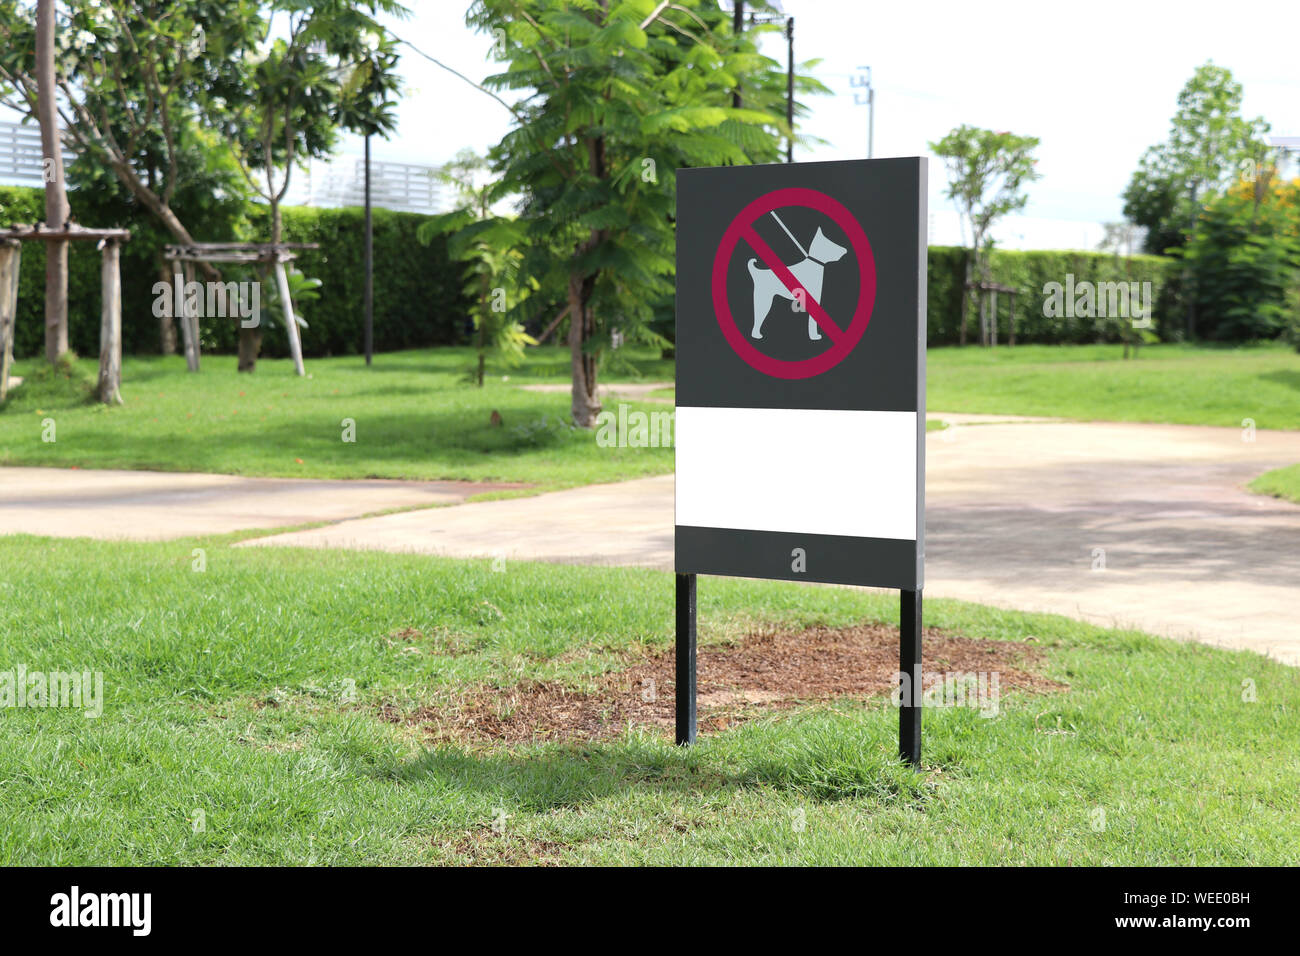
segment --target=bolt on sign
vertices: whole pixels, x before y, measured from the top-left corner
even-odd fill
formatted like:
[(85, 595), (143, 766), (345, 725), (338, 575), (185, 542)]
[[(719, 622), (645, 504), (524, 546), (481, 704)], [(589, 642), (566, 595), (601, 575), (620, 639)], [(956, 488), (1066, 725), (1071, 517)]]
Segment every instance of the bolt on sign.
[(895, 588), (903, 593), (905, 635), (911, 594), (919, 663), (919, 620), (924, 558), (924, 492), (927, 167), (923, 158), (896, 159), (679, 170), (677, 176), (676, 475), (675, 567), (679, 576), (690, 576), (688, 602), (693, 610), (694, 574), (712, 574)]

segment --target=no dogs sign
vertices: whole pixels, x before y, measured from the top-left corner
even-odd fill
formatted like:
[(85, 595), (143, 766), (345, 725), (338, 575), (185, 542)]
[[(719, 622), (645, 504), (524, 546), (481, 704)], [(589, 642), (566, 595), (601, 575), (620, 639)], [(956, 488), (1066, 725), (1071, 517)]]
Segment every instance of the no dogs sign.
[(677, 179), (676, 571), (680, 574), (719, 574), (921, 590), (923, 577), (926, 189), (925, 159), (878, 160), (680, 170)]

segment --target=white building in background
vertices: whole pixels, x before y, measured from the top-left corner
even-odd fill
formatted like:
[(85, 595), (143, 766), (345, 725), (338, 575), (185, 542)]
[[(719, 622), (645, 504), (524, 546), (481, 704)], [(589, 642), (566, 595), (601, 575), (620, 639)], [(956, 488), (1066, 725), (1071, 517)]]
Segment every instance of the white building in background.
[[(371, 157), (372, 205), (377, 208), (427, 214), (443, 212), (447, 207), (447, 189), (436, 179), (437, 167), (377, 160)], [(333, 208), (364, 205), (364, 159), (350, 156), (324, 161), (313, 161), (294, 169), (286, 204)], [(43, 166), (39, 127), (34, 124), (0, 121), (0, 185), (39, 187), (44, 185)], [(74, 153), (64, 148), (65, 165), (73, 161)]]
[[(0, 121), (0, 185), (43, 187), (45, 182), (40, 130), (36, 124), (23, 124), (15, 122)], [(74, 157), (66, 147), (63, 151), (65, 164), (70, 163)]]
[[(436, 179), (438, 167), (378, 160), (371, 154), (371, 194), (373, 207), (406, 212), (433, 214), (447, 211), (447, 188)], [(364, 205), (364, 158), (355, 156), (347, 156), (324, 161), (311, 160), (306, 166), (295, 168), (286, 200), (286, 205), (302, 205), (329, 208)]]

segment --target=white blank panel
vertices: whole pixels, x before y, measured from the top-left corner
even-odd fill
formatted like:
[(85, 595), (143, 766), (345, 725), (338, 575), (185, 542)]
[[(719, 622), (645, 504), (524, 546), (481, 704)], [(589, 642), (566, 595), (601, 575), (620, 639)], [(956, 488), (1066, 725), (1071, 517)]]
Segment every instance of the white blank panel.
[(917, 540), (916, 506), (918, 421), (916, 412), (690, 407), (677, 407), (675, 418), (676, 474), (676, 524), (687, 526)]

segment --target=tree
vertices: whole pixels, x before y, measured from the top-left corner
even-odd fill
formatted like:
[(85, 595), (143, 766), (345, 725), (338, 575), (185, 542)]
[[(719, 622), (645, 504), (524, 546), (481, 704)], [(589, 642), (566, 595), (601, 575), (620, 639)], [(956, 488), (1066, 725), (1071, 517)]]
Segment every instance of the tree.
[[(350, 128), (357, 132), (387, 132), (393, 128), (393, 113), (385, 104), (389, 92), (397, 88), (396, 55), (383, 27), (373, 17), (380, 12), (404, 16), (406, 9), (391, 0), (316, 0), (271, 0), (270, 20), (283, 13), (282, 35), (267, 38), (247, 53), (252, 66), (244, 89), (219, 99), (207, 98), (208, 116), (230, 145), (248, 185), (270, 205), (271, 244), (283, 241), (282, 202), (290, 186), (294, 164), (332, 153), (339, 129)], [(240, 326), (238, 371), (253, 372), (260, 349), (262, 328)]]
[(526, 332), (518, 317), (538, 282), (520, 272), (526, 235), (519, 220), (492, 215), (489, 202), (494, 183), (476, 184), (475, 179), (487, 171), (487, 160), (465, 149), (441, 169), (440, 178), (454, 189), (460, 200), (459, 208), (423, 223), (416, 235), (426, 245), (437, 235), (448, 235), (448, 251), (452, 258), (468, 264), (465, 292), (472, 302), (477, 360), (474, 377), (479, 387), (484, 385), (487, 354), (492, 353), (509, 365), (521, 361), (525, 346), (538, 343)]
[[(242, 51), (256, 40), (264, 26), (256, 5), (242, 0), (207, 0), (203, 4), (166, 0), (69, 0), (65, 8), (54, 79), (64, 108), (58, 111), (66, 144), (113, 172), (131, 196), (163, 225), (178, 243), (192, 243), (192, 236), (171, 207), (185, 148), (184, 126), (201, 116), (200, 100), (206, 97), (220, 100), (245, 86)], [(32, 116), (39, 104), (29, 4), (13, 0), (0, 0), (0, 83), (7, 87), (1, 103)]]
[[(56, 26), (53, 0), (39, 0), (36, 17), (35, 56), (35, 75), (37, 106), (41, 135), (44, 175), (45, 223), (48, 228), (60, 230), (70, 221), (70, 207), (67, 198), (57, 112), (54, 50)], [(64, 241), (46, 242), (45, 331), (46, 360), (54, 364), (68, 349), (67, 311), (68, 303), (68, 243)]]
[[(203, 0), (68, 0), (54, 77), (64, 105), (61, 124), (69, 144), (112, 171), (136, 202), (149, 211), (180, 244), (192, 244), (193, 237), (172, 206), (182, 169), (202, 161), (184, 151), (199, 148), (202, 138), (185, 134), (200, 126), (213, 131), (235, 160), (246, 184), (272, 203), (272, 241), (281, 239), (280, 206), (295, 161), (329, 152), (338, 128), (391, 128), (392, 114), (369, 98), (395, 88), (393, 47), (372, 15), (379, 11), (400, 16), (406, 10), (390, 0), (349, 3), (344, 0)], [(1, 102), (32, 115), (39, 103), (29, 2), (0, 0), (0, 70)], [(240, 328), (241, 370), (253, 369), (261, 331)], [(277, 15), (283, 15), (288, 36), (275, 36)], [(210, 279), (221, 278), (216, 268), (200, 265)]]
[(990, 229), (999, 219), (1024, 207), (1029, 199), (1022, 187), (1040, 177), (1034, 168), (1033, 150), (1040, 144), (1037, 138), (961, 125), (937, 142), (929, 144), (930, 149), (945, 161), (949, 182), (946, 194), (957, 207), (963, 223), (963, 231), (969, 230), (970, 248), (966, 270), (966, 290), (958, 342), (965, 344), (968, 312), (976, 275), (981, 283), (992, 280), (988, 257), (992, 247)]
[[(1199, 67), (1181, 91), (1166, 142), (1148, 148), (1124, 193), (1124, 216), (1148, 229), (1147, 251), (1161, 253), (1183, 244), (1191, 233), (1207, 194), (1219, 193), (1238, 177), (1246, 163), (1255, 164), (1270, 126), (1261, 118), (1248, 122), (1241, 115), (1242, 87), (1227, 69), (1209, 62)], [(1189, 289), (1186, 334), (1189, 339), (1196, 335), (1196, 292)]]
[(1098, 246), (1099, 251), (1112, 251), (1116, 257), (1133, 255), (1137, 248), (1141, 246), (1144, 238), (1144, 229), (1129, 221), (1103, 223), (1104, 235)]
[[(566, 303), (572, 384), (571, 416), (576, 426), (593, 428), (600, 406), (597, 397), (597, 362), (615, 324), (627, 339), (666, 345), (650, 328), (656, 306), (672, 295), (675, 168), (776, 160), (788, 128), (783, 113), (759, 96), (741, 110), (729, 105), (737, 82), (758, 91), (774, 88), (763, 76), (781, 71), (777, 63), (756, 53), (751, 40), (732, 37), (728, 20), (712, 0), (684, 0), (671, 4), (636, 0), (475, 0), (466, 19), (495, 38), (494, 55), (507, 69), (483, 81), (488, 89), (519, 91), (523, 97), (512, 108), (516, 125), (488, 155), (499, 179), (488, 200), (522, 196), (518, 219), (526, 241), (522, 268), (544, 292)], [(816, 85), (801, 77), (801, 89)]]

